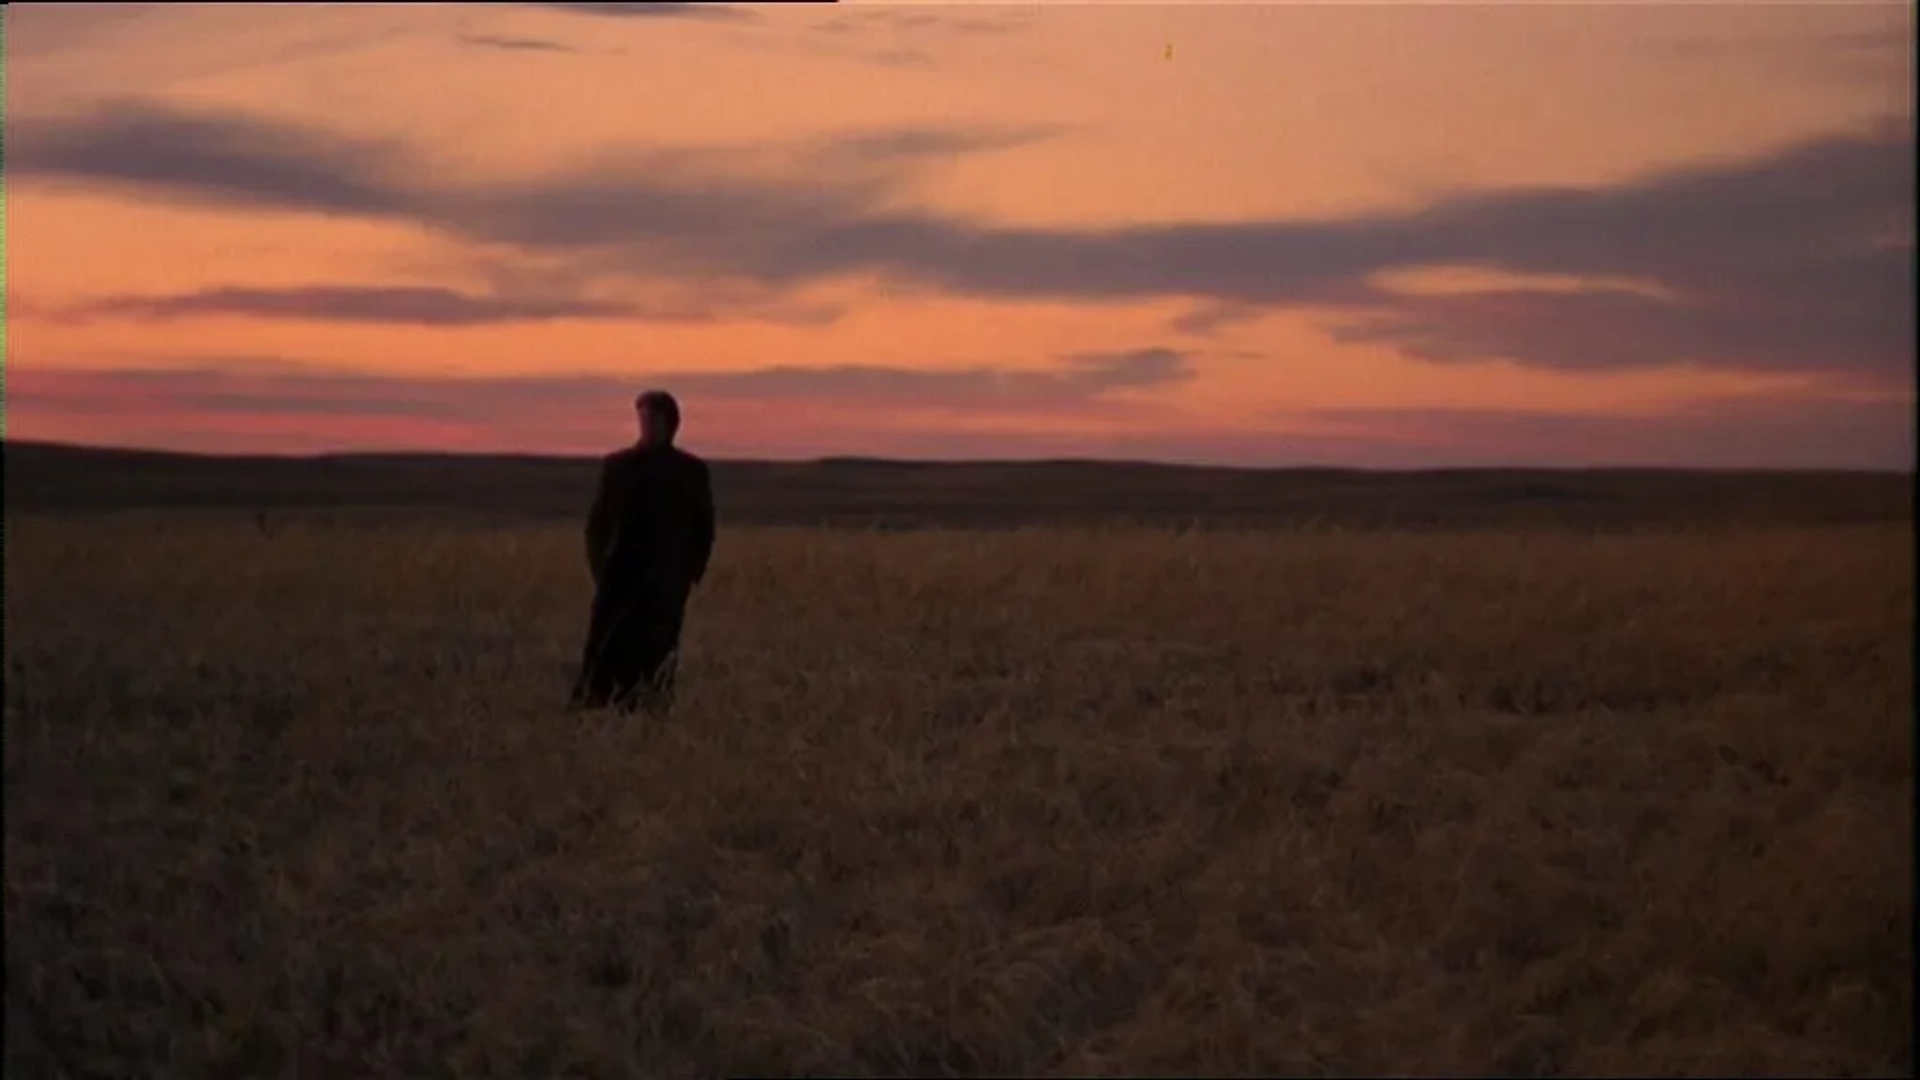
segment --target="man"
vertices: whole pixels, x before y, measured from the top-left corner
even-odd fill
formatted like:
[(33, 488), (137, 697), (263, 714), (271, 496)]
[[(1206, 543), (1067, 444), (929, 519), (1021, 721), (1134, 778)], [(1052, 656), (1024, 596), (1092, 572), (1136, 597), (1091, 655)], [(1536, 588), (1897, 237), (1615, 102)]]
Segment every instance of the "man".
[(664, 711), (671, 703), (674, 670), (687, 598), (707, 570), (715, 533), (714, 509), (707, 464), (673, 445), (681, 422), (677, 402), (664, 391), (647, 391), (635, 400), (641, 436), (635, 445), (605, 457), (586, 528), (586, 555), (595, 586), (590, 624), (572, 700), (574, 707), (594, 708), (612, 705), (627, 712), (644, 703), (651, 711)]

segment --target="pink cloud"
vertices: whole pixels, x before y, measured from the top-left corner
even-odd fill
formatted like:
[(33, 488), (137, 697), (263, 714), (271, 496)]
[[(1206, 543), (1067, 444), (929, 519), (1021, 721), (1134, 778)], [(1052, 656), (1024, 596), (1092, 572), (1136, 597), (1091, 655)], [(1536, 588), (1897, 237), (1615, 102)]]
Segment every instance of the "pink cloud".
[[(1126, 411), (1102, 411), (1094, 393), (1066, 394), (1057, 381), (1014, 382), (1010, 391), (977, 373), (958, 372), (949, 383), (894, 380), (866, 369), (825, 369), (814, 382), (786, 370), (770, 381), (747, 371), (692, 385), (668, 372), (656, 382), (680, 394), (687, 416), (686, 439), (703, 452), (721, 458), (805, 458), (842, 455), (964, 459), (1107, 458), (1241, 465), (1337, 465), (1390, 468), (1498, 466), (1591, 466), (1911, 469), (1914, 461), (1913, 395), (1785, 394), (1703, 399), (1662, 415), (1611, 415), (1464, 409), (1350, 409), (1276, 413), (1259, 428), (1207, 428), (1157, 414), (1151, 427)], [(233, 453), (413, 450), (597, 454), (631, 437), (630, 400), (639, 383), (590, 377), (534, 376), (480, 380), (328, 375), (283, 368), (63, 371), (30, 369), (9, 372), (9, 435), (14, 438)], [(998, 407), (992, 396), (1023, 391), (1040, 395), (1026, 410)], [(944, 391), (989, 395), (944, 403), (933, 396)]]

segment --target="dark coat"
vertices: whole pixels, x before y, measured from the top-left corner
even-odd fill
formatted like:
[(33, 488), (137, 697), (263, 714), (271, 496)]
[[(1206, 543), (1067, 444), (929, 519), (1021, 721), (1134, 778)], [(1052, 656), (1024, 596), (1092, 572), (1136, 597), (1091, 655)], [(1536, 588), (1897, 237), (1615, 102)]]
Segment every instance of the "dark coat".
[(627, 448), (605, 457), (586, 529), (587, 559), (597, 587), (603, 593), (624, 594), (643, 589), (662, 588), (682, 594), (703, 579), (710, 561), (715, 532), (715, 515), (708, 467), (702, 460), (671, 445)]

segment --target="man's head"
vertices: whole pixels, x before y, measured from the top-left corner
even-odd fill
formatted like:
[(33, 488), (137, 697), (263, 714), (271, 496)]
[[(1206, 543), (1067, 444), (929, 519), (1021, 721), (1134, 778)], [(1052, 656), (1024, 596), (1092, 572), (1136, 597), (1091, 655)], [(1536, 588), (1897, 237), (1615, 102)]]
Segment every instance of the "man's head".
[(660, 390), (648, 390), (636, 397), (635, 406), (641, 433), (641, 442), (645, 445), (671, 445), (677, 433), (680, 422), (679, 407), (671, 394)]

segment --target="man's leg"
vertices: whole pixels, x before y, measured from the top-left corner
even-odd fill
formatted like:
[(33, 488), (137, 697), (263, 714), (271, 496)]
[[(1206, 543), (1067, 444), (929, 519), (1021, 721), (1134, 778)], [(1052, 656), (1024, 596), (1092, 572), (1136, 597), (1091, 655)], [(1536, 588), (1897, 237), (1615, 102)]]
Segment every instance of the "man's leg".
[(673, 705), (681, 635), (684, 623), (686, 590), (673, 590), (660, 597), (657, 608), (649, 613), (646, 649), (642, 659), (643, 693), (648, 710), (664, 715)]
[(629, 712), (637, 707), (644, 692), (648, 666), (649, 625), (651, 615), (649, 599), (641, 595), (630, 598), (624, 605), (619, 617), (610, 628), (598, 669), (603, 675), (606, 701), (621, 711)]
[(609, 597), (596, 592), (592, 605), (588, 629), (578, 672), (571, 696), (570, 706), (577, 708), (599, 708), (608, 705), (613, 690), (612, 673), (607, 662), (609, 649), (619, 621), (617, 609)]

